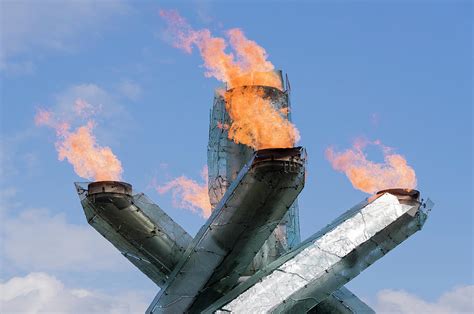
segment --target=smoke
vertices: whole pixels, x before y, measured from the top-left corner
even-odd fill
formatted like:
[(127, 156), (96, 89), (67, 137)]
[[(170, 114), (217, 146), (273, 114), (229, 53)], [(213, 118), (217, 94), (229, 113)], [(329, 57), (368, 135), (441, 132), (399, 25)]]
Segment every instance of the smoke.
[[(194, 46), (196, 46), (204, 62), (206, 77), (213, 77), (227, 84), (228, 89), (245, 86), (268, 86), (282, 90), (282, 82), (280, 76), (274, 70), (273, 64), (267, 60), (268, 56), (264, 48), (260, 46), (254, 41), (247, 39), (242, 30), (235, 28), (225, 32), (225, 38), (213, 37), (209, 29), (194, 30), (177, 11), (167, 11), (161, 10), (160, 14), (168, 24), (167, 34), (172, 36), (174, 46), (188, 53), (192, 52)], [(259, 92), (254, 89), (243, 88), (238, 90), (233, 90), (224, 94), (226, 101), (226, 108), (232, 120), (228, 137), (236, 142), (248, 145), (255, 149), (285, 147), (292, 147), (299, 138), (299, 133), (295, 126), (287, 120), (287, 116), (273, 107), (272, 103)], [(233, 52), (225, 52), (230, 47)]]
[[(401, 155), (393, 153), (393, 149), (385, 146), (378, 140), (373, 142), (358, 140), (354, 144), (352, 149), (348, 149), (343, 152), (335, 152), (331, 147), (326, 150), (326, 156), (335, 170), (345, 173), (355, 188), (367, 193), (374, 193), (381, 190), (389, 188), (415, 188), (417, 184), (416, 175), (414, 169), (408, 165), (406, 159)], [(368, 145), (374, 145), (378, 147), (382, 150), (384, 157), (384, 163), (376, 163), (367, 159), (364, 149)]]
[(163, 185), (155, 187), (159, 194), (163, 194), (168, 192), (172, 192), (173, 198), (174, 206), (180, 208), (188, 209), (194, 212), (199, 212), (202, 217), (207, 218), (210, 216), (212, 210), (208, 194), (208, 169), (206, 165), (201, 172), (201, 176), (205, 183), (200, 184), (193, 180), (183, 176), (176, 178)]
[[(39, 109), (35, 117), (35, 124), (38, 126), (48, 126), (56, 131), (57, 140), (55, 146), (58, 153), (58, 159), (62, 161), (67, 160), (73, 167), (77, 175), (83, 178), (96, 181), (111, 180), (120, 181), (123, 170), (121, 163), (109, 147), (102, 147), (98, 145), (93, 130), (95, 124), (94, 120), (90, 119), (83, 125), (73, 130), (69, 121), (58, 118), (56, 113), (43, 109)], [(76, 118), (88, 118), (96, 113), (98, 109), (83, 100), (79, 99), (74, 103), (73, 110)]]

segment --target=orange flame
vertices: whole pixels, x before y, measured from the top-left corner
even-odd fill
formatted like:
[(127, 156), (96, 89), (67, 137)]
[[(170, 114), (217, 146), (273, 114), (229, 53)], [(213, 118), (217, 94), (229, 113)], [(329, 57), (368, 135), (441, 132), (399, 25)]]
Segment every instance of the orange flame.
[(218, 121), (217, 124), (217, 128), (221, 129), (222, 130), (227, 130), (229, 129), (229, 125), (225, 123), (223, 123)]
[(205, 166), (201, 172), (201, 176), (205, 182), (204, 184), (200, 184), (195, 181), (184, 176), (178, 177), (162, 186), (158, 186), (156, 189), (161, 194), (171, 191), (173, 195), (174, 206), (176, 207), (188, 209), (194, 212), (199, 211), (202, 217), (207, 218), (211, 215), (212, 210), (208, 194), (208, 170)]
[[(340, 153), (336, 152), (331, 148), (326, 149), (326, 157), (331, 163), (334, 169), (345, 173), (355, 188), (367, 193), (373, 193), (385, 189), (398, 187), (411, 189), (416, 187), (417, 183), (416, 176), (414, 169), (408, 165), (404, 157), (398, 154), (392, 153), (392, 148), (384, 146), (380, 141), (369, 142), (367, 141), (356, 141), (352, 149), (348, 149), (344, 152)], [(363, 150), (368, 144), (375, 145), (381, 148), (384, 155), (384, 163), (376, 163), (369, 160)]]
[[(287, 115), (274, 108), (270, 100), (265, 98), (263, 94), (253, 89), (244, 89), (236, 90), (232, 88), (246, 86), (268, 86), (282, 90), (282, 82), (279, 74), (275, 73), (273, 64), (267, 60), (267, 54), (264, 48), (260, 46), (255, 42), (246, 38), (241, 29), (231, 29), (225, 33), (227, 38), (213, 37), (208, 29), (195, 30), (175, 11), (163, 11), (159, 14), (168, 22), (169, 30), (174, 39), (174, 46), (191, 54), (193, 45), (197, 47), (204, 61), (204, 66), (207, 70), (206, 76), (215, 78), (226, 83), (230, 91), (224, 94), (226, 101), (226, 107), (232, 120), (228, 137), (238, 143), (242, 143), (257, 149), (276, 147), (292, 147), (299, 138), (299, 133), (295, 126), (287, 120)], [(225, 52), (229, 44), (234, 53)]]
[(263, 89), (256, 87), (248, 88), (235, 89), (227, 92), (227, 100), (226, 107), (232, 122), (229, 130), (228, 137), (238, 143), (243, 143), (256, 149), (271, 148), (280, 148), (293, 147), (295, 142), (299, 140), (299, 132), (291, 122), (287, 119), (285, 114), (274, 108), (269, 100), (265, 98)]
[[(230, 45), (236, 53), (237, 59), (233, 53), (225, 53), (228, 43), (224, 38), (217, 37), (213, 37), (209, 29), (194, 30), (178, 12), (174, 10), (161, 10), (160, 15), (168, 22), (169, 30), (174, 39), (174, 46), (191, 54), (193, 45), (197, 46), (204, 61), (204, 65), (207, 70), (206, 75), (227, 83), (229, 88), (246, 85), (264, 85), (282, 89), (281, 81), (277, 74), (271, 70), (275, 69), (272, 63), (266, 60), (267, 56), (265, 49), (260, 46), (255, 42), (247, 39), (240, 29), (232, 29), (226, 32)], [(253, 72), (264, 72), (257, 75)]]
[[(94, 122), (93, 120), (88, 121), (85, 125), (79, 127), (74, 131), (70, 131), (70, 123), (56, 119), (52, 112), (43, 109), (39, 109), (35, 117), (35, 124), (39, 126), (45, 125), (56, 130), (57, 140), (55, 145), (58, 152), (58, 159), (61, 160), (67, 159), (72, 164), (77, 175), (84, 178), (96, 181), (112, 180), (117, 181), (121, 180), (121, 175), (123, 171), (121, 163), (109, 147), (102, 147), (97, 144), (96, 139), (92, 133)], [(83, 115), (85, 110), (93, 107), (81, 100), (75, 102), (75, 110), (78, 115)], [(77, 112), (77, 106), (82, 110)]]

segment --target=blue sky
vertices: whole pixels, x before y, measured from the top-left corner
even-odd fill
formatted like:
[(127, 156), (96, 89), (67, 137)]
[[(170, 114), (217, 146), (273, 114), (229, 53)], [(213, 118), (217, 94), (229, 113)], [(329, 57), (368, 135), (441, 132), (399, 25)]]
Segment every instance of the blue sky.
[[(150, 186), (153, 179), (161, 183), (182, 174), (200, 181), (200, 171), (205, 164), (209, 114), (214, 90), (220, 83), (203, 75), (202, 61), (197, 53), (188, 55), (172, 47), (164, 38), (165, 23), (158, 15), (159, 9), (177, 9), (196, 28), (210, 28), (217, 36), (227, 29), (237, 27), (267, 50), (270, 61), (289, 75), (292, 91), (293, 119), (301, 134), (300, 144), (306, 147), (309, 155), (306, 187), (300, 196), (302, 238), (307, 237), (368, 195), (354, 189), (345, 176), (333, 170), (323, 154), (330, 144), (341, 150), (349, 147), (355, 138), (379, 139), (405, 157), (417, 173), (419, 191), (437, 203), (424, 228), (347, 285), (358, 295), (383, 310), (384, 302), (400, 302), (405, 297), (420, 304), (446, 310), (452, 309), (441, 296), (454, 292), (473, 294), (472, 78), (472, 5), (470, 1), (298, 2), (197, 2), (127, 1), (72, 2), (48, 1), (43, 3), (2, 1), (1, 5), (1, 195), (1, 282), (6, 283), (14, 277), (49, 282), (51, 287), (63, 284), (73, 300), (76, 290), (96, 291), (104, 308), (117, 303), (116, 296), (133, 295), (123, 307), (132, 311), (147, 305), (158, 289), (87, 225), (73, 185), (73, 181), (81, 181), (68, 163), (58, 161), (52, 130), (34, 127), (33, 118), (38, 107), (63, 108), (78, 98), (103, 106), (104, 112), (97, 121), (96, 135), (100, 144), (110, 146), (123, 163), (125, 181), (132, 183), (135, 189), (146, 193), (193, 235), (205, 221), (197, 215), (173, 206), (171, 195), (160, 195)], [(374, 149), (368, 152), (371, 159), (381, 161), (381, 153)]]

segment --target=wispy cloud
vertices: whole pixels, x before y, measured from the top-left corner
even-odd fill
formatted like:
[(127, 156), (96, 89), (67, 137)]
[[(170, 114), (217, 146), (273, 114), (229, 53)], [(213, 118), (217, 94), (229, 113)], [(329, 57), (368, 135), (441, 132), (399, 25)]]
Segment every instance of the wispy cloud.
[(143, 292), (128, 292), (112, 295), (97, 291), (67, 287), (65, 284), (55, 277), (43, 272), (33, 272), (25, 276), (12, 278), (7, 281), (0, 284), (0, 300), (2, 312), (7, 313), (105, 313), (144, 313), (150, 301), (150, 295)]
[(124, 110), (122, 106), (118, 104), (118, 99), (112, 93), (107, 91), (102, 87), (93, 83), (82, 83), (69, 86), (69, 87), (55, 94), (54, 98), (56, 101), (54, 111), (59, 113), (66, 117), (75, 115), (77, 109), (70, 104), (74, 104), (77, 99), (81, 99), (88, 103), (93, 104), (94, 110), (109, 118), (112, 115), (121, 114)]
[(3, 133), (0, 139), (0, 184), (5, 183), (9, 177), (16, 175), (21, 172), (24, 175), (31, 175), (36, 174), (38, 158), (37, 153), (32, 150), (26, 143), (36, 137), (33, 128), (28, 128), (13, 134), (9, 134)]
[(197, 16), (202, 23), (208, 24), (214, 21), (212, 10), (212, 4), (210, 1), (202, 0), (197, 0), (199, 1), (195, 1), (196, 9)]
[[(17, 193), (17, 189), (14, 187), (8, 186), (10, 187), (3, 187), (0, 191), (0, 225), (3, 229), (4, 228), (3, 224), (6, 219), (5, 218), (10, 210), (19, 207), (17, 206), (21, 206), (21, 202), (17, 201), (16, 198)], [(1, 231), (0, 234), (1, 236)]]
[(117, 250), (89, 226), (85, 224), (76, 224), (69, 222), (64, 214), (53, 214), (47, 209), (26, 209), (14, 216), (12, 210), (3, 218), (0, 236), (3, 243), (3, 250), (2, 257), (9, 265), (19, 271), (59, 271), (80, 272), (101, 271), (105, 270), (112, 271), (126, 270), (130, 266)]
[(124, 136), (132, 129), (135, 124), (131, 115), (120, 101), (120, 97), (112, 91), (106, 89), (99, 85), (92, 83), (82, 83), (73, 85), (59, 92), (54, 96), (55, 100), (54, 106), (48, 106), (53, 111), (63, 116), (66, 120), (72, 118), (76, 113), (71, 105), (78, 99), (80, 99), (94, 106), (93, 110), (101, 112), (95, 119), (97, 123), (96, 132), (99, 141), (108, 145), (117, 146), (121, 144)]
[(372, 125), (377, 127), (378, 125), (379, 127), (380, 121), (381, 118), (379, 113), (372, 113), (370, 116), (370, 121)]
[(470, 285), (466, 286), (460, 286), (442, 294), (436, 301), (432, 302), (427, 301), (415, 295), (402, 290), (383, 290), (378, 293), (377, 297), (377, 301), (374, 307), (377, 313), (400, 313), (407, 314), (430, 313), (437, 313), (441, 314), (452, 313), (474, 313), (474, 285)]
[(1, 35), (0, 70), (10, 71), (15, 65), (28, 65), (32, 60), (20, 60), (24, 58), (29, 58), (49, 52), (66, 52), (76, 50), (84, 40), (80, 40), (80, 36), (84, 34), (89, 38), (98, 36), (99, 30), (104, 29), (111, 18), (127, 13), (130, 9), (124, 0), (108, 1), (94, 1), (90, 0), (72, 1), (21, 1), (0, 1), (0, 29)]
[(34, 74), (36, 71), (36, 67), (31, 60), (21, 61), (17, 62), (13, 61), (6, 62), (2, 62), (1, 57), (1, 52), (0, 55), (0, 71), (1, 71), (12, 77), (21, 76), (26, 76)]
[(118, 88), (118, 92), (128, 98), (134, 101), (138, 100), (141, 96), (142, 94), (142, 90), (141, 86), (137, 83), (130, 80), (124, 80), (119, 84)]

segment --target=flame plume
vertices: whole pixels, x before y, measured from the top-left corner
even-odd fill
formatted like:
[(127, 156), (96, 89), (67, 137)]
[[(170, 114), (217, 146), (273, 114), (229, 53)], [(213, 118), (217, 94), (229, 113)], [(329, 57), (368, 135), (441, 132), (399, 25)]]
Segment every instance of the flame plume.
[(232, 122), (228, 132), (228, 137), (237, 143), (241, 143), (257, 149), (272, 148), (277, 147), (282, 148), (293, 147), (294, 143), (299, 139), (299, 132), (287, 118), (285, 118), (288, 114), (275, 109), (269, 100), (265, 98), (263, 89), (256, 87), (248, 88), (235, 89), (227, 92), (227, 98), (226, 107), (229, 113)]
[[(268, 56), (264, 48), (260, 46), (255, 42), (246, 38), (242, 30), (235, 28), (225, 32), (226, 38), (213, 37), (209, 29), (195, 30), (175, 11), (167, 11), (161, 10), (160, 14), (168, 24), (168, 31), (174, 39), (174, 46), (191, 54), (193, 46), (197, 47), (204, 62), (207, 77), (213, 77), (227, 84), (227, 88), (230, 92), (225, 93), (226, 107), (232, 120), (228, 137), (238, 143), (243, 143), (255, 149), (285, 147), (292, 147), (299, 138), (299, 133), (295, 126), (287, 120), (286, 116), (273, 107), (271, 102), (253, 89), (242, 89), (237, 91), (233, 88), (245, 86), (268, 86), (282, 90), (282, 82), (280, 77), (274, 70), (273, 64), (267, 60)], [(230, 46), (234, 53), (225, 51)]]
[[(62, 161), (66, 159), (71, 164), (72, 164), (77, 175), (84, 178), (96, 181), (112, 180), (117, 181), (121, 180), (121, 175), (123, 171), (121, 163), (109, 147), (102, 147), (98, 145), (96, 139), (93, 134), (94, 121), (90, 120), (85, 124), (72, 131), (69, 123), (56, 118), (54, 113), (43, 109), (39, 109), (35, 117), (35, 124), (39, 126), (48, 126), (56, 131), (57, 140), (55, 144), (58, 155), (58, 159)], [(82, 116), (87, 116), (93, 112), (91, 105), (82, 100), (76, 100), (74, 108), (76, 114)]]
[(195, 181), (184, 176), (181, 176), (163, 185), (156, 188), (159, 193), (162, 194), (172, 191), (174, 206), (181, 208), (188, 209), (194, 212), (200, 211), (200, 215), (205, 218), (209, 217), (212, 211), (211, 205), (209, 200), (208, 191), (208, 168), (204, 167), (201, 173), (201, 177), (205, 182), (204, 184), (200, 184)]
[[(417, 184), (416, 175), (414, 169), (408, 165), (406, 160), (403, 156), (393, 153), (393, 149), (385, 146), (379, 141), (370, 142), (366, 141), (356, 141), (351, 149), (339, 153), (330, 148), (326, 149), (326, 157), (331, 163), (334, 169), (345, 173), (355, 188), (367, 193), (374, 193), (381, 190), (396, 187), (414, 189)], [(369, 144), (381, 147), (384, 157), (384, 163), (376, 163), (369, 160), (363, 150)]]
[[(274, 68), (273, 64), (267, 60), (267, 54), (265, 50), (255, 42), (247, 39), (240, 29), (232, 29), (227, 31), (228, 42), (223, 38), (217, 37), (213, 37), (209, 29), (194, 30), (178, 12), (174, 10), (161, 10), (160, 15), (165, 19), (168, 24), (168, 31), (174, 38), (174, 46), (191, 54), (193, 45), (197, 47), (204, 61), (204, 65), (207, 70), (205, 74), (208, 77), (214, 77), (219, 80), (228, 84), (228, 88), (246, 85), (264, 85), (282, 89), (281, 81), (277, 74), (273, 72)], [(226, 53), (225, 51), (229, 43), (236, 54), (237, 58), (231, 53)], [(265, 72), (258, 75), (250, 75), (254, 72)]]

